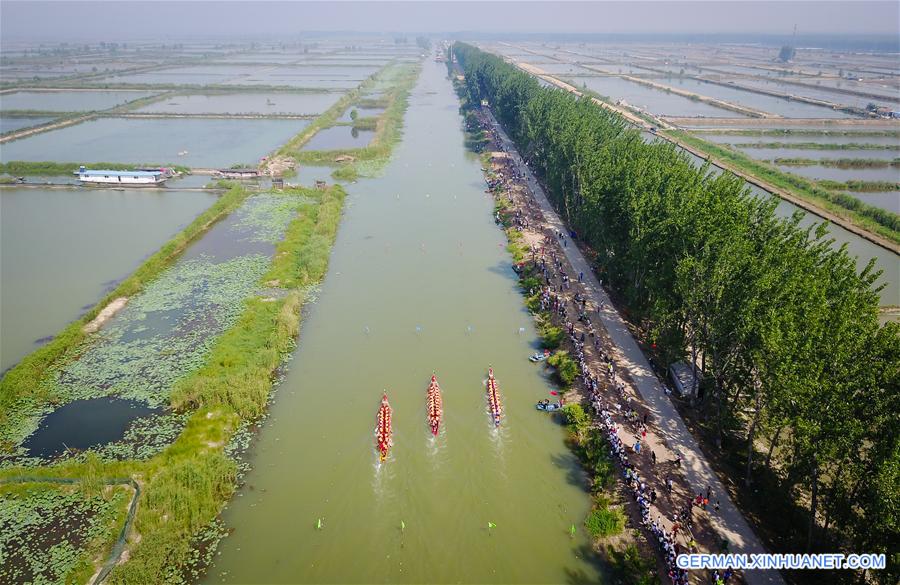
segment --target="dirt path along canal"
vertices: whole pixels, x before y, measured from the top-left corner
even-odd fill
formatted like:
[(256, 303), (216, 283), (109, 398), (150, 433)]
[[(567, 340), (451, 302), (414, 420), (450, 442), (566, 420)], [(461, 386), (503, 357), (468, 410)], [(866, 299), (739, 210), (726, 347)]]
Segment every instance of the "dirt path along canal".
[[(223, 540), (206, 582), (328, 583), (445, 582), (563, 582), (600, 579), (602, 568), (591, 556), (582, 524), (590, 506), (585, 478), (573, 454), (565, 447), (563, 430), (533, 406), (551, 387), (541, 368), (526, 360), (538, 343), (531, 319), (523, 307), (502, 232), (492, 222), (492, 201), (486, 193), (478, 159), (465, 151), (457, 100), (443, 65), (426, 61), (406, 114), (404, 136), (383, 176), (350, 186), (346, 214), (335, 245), (328, 276), (304, 320), (299, 345), (264, 426), (248, 456), (254, 467), (222, 518), (233, 533)], [(393, 409), (394, 447), (386, 464), (377, 466), (373, 440), (375, 417), (383, 388), (387, 390)], [(444, 427), (435, 440), (426, 427), (424, 399), (431, 372), (436, 372), (444, 393)], [(488, 417), (483, 383), (489, 363), (494, 366), (505, 408), (504, 425), (494, 431)]]

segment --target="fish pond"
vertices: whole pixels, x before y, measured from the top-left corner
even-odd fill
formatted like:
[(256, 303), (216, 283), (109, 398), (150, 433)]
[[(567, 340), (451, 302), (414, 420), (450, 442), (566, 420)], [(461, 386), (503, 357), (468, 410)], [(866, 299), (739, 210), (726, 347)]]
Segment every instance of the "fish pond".
[(342, 96), (338, 93), (240, 93), (174, 95), (135, 110), (141, 113), (205, 114), (318, 114), (329, 108)]
[(305, 120), (253, 119), (146, 119), (102, 118), (17, 140), (4, 144), (0, 155), (3, 161), (61, 161), (86, 163), (105, 162), (144, 164), (175, 164), (198, 167), (225, 167), (235, 164), (253, 164), (293, 136), (309, 123)]
[(742, 117), (738, 113), (725, 109), (716, 107), (706, 103), (656, 89), (617, 77), (581, 77), (572, 81), (572, 85), (579, 87), (586, 87), (614, 101), (623, 100), (629, 104), (658, 115), (693, 117), (712, 117), (727, 118)]
[[(882, 208), (900, 215), (900, 191), (894, 191), (892, 192), (849, 192), (848, 194), (870, 205)], [(896, 300), (900, 301), (900, 297)]]
[(880, 181), (900, 183), (900, 168), (896, 167), (858, 168), (843, 168), (828, 166), (813, 165), (809, 166), (799, 166), (785, 165), (778, 167), (783, 171), (815, 180), (830, 180), (843, 182), (852, 180), (869, 181)]
[(141, 262), (216, 200), (214, 193), (153, 190), (2, 188), (0, 192), (0, 279), (3, 283), (3, 301), (0, 305), (0, 370), (6, 370), (97, 302), (120, 280), (132, 272)]
[(0, 117), (0, 134), (2, 134), (28, 128), (44, 124), (55, 120), (51, 117), (36, 117), (28, 116), (26, 117)]
[(384, 113), (385, 109), (380, 107), (368, 107), (352, 106), (346, 110), (337, 121), (340, 122), (346, 122), (348, 123), (353, 121), (351, 114), (352, 110), (356, 110), (358, 118), (362, 118), (377, 117)]
[(333, 126), (319, 130), (303, 147), (302, 150), (333, 150), (362, 148), (368, 145), (371, 141), (375, 134), (375, 131), (369, 130), (362, 130), (348, 126)]
[(667, 85), (696, 93), (705, 96), (720, 99), (737, 105), (741, 105), (789, 118), (853, 118), (851, 114), (829, 108), (757, 93), (691, 79), (673, 78), (665, 81)]
[(154, 95), (154, 92), (140, 91), (107, 91), (71, 90), (69, 91), (22, 91), (0, 95), (0, 110), (34, 110), (56, 112), (73, 112), (105, 110), (139, 99)]

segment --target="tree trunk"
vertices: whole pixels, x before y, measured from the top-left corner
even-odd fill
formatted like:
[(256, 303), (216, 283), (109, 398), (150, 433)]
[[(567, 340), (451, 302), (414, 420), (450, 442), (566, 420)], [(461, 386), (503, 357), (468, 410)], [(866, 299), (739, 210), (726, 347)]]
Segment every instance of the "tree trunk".
[(816, 518), (818, 502), (818, 470), (817, 463), (814, 458), (811, 476), (811, 497), (810, 516), (806, 548), (806, 552), (810, 552), (812, 548), (816, 523)]
[(745, 478), (745, 485), (750, 488), (752, 481), (752, 465), (754, 449), (754, 442), (756, 429), (761, 415), (762, 403), (762, 393), (757, 379), (753, 382), (756, 387), (756, 393), (755, 410), (749, 431), (748, 430), (747, 463)]
[(824, 504), (825, 510), (825, 516), (823, 524), (823, 533), (827, 534), (833, 515), (834, 503), (835, 495), (838, 489), (838, 485), (842, 477), (844, 466), (844, 461), (841, 461), (837, 469), (833, 474), (829, 474), (834, 478), (831, 484)]
[(721, 379), (718, 375), (715, 378), (716, 391), (717, 413), (716, 444), (717, 449), (721, 449), (723, 442), (723, 392)]
[(765, 462), (765, 467), (767, 471), (771, 471), (771, 460), (776, 446), (780, 437), (780, 435), (784, 428), (784, 425), (780, 425), (777, 429), (770, 443), (770, 445)]

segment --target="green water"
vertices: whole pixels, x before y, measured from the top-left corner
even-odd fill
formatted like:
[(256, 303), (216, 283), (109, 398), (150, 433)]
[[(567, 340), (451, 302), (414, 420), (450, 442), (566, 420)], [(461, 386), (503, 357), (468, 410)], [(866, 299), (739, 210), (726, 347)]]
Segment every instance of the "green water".
[[(220, 544), (220, 552), (206, 577), (207, 582), (409, 583), (560, 582), (601, 579), (597, 559), (585, 559), (588, 542), (581, 525), (590, 505), (583, 474), (564, 442), (564, 430), (532, 405), (548, 394), (549, 384), (540, 367), (526, 360), (537, 344), (531, 319), (523, 307), (502, 232), (492, 222), (492, 200), (485, 194), (479, 161), (464, 151), (457, 101), (442, 65), (425, 60), (423, 74), (411, 96), (403, 139), (383, 177), (350, 185), (345, 216), (333, 252), (329, 273), (315, 301), (305, 312), (299, 347), (249, 457), (254, 467), (222, 518), (233, 533)], [(386, 388), (394, 411), (394, 447), (385, 465), (377, 464), (372, 433), (382, 390)], [(435, 441), (426, 428), (424, 394), (433, 370), (443, 387), (445, 425)], [(505, 408), (504, 426), (495, 431), (488, 419), (483, 383), (489, 363), (494, 366)], [(568, 533), (572, 524), (579, 528), (574, 538)]]
[(36, 340), (55, 334), (102, 298), (118, 279), (126, 277), (145, 259), (216, 200), (216, 195), (210, 193), (151, 190), (110, 190), (0, 188), (0, 281), (2, 288), (0, 299), (0, 371), (6, 370), (40, 345)]

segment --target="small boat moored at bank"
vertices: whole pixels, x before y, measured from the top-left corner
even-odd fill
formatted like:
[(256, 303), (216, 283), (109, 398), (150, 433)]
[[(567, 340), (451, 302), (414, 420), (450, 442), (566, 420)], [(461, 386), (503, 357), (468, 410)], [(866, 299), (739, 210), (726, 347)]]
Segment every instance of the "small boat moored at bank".
[(543, 361), (547, 359), (550, 355), (550, 350), (542, 350), (544, 351), (539, 351), (529, 357), (530, 361), (535, 363)]
[(488, 379), (486, 383), (487, 392), (488, 408), (492, 421), (495, 427), (499, 427), (501, 423), (502, 410), (502, 406), (500, 398), (499, 391), (496, 379), (494, 378), (493, 369), (489, 367), (489, 372)]
[(392, 409), (384, 392), (376, 419), (375, 436), (376, 449), (379, 453), (379, 460), (384, 463), (392, 445)]
[(561, 402), (551, 402), (547, 399), (538, 402), (535, 406), (537, 410), (540, 410), (550, 412), (558, 410), (562, 408)]
[(426, 399), (426, 405), (427, 419), (432, 435), (437, 437), (442, 419), (443, 412), (442, 409), (442, 397), (440, 388), (435, 375), (432, 375), (431, 381), (427, 390)]

